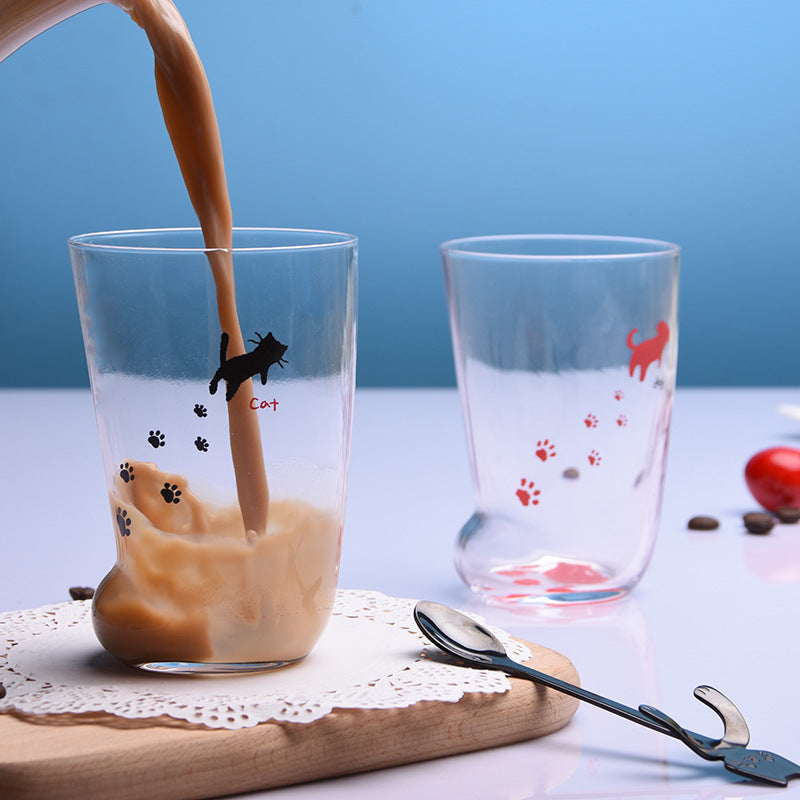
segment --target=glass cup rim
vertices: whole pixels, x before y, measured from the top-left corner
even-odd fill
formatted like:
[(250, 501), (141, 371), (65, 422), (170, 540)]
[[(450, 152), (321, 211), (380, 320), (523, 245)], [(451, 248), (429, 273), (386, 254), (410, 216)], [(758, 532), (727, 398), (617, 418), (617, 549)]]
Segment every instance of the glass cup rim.
[[(680, 253), (680, 246), (670, 242), (650, 238), (608, 235), (558, 234), (503, 234), (466, 237), (453, 239), (443, 242), (439, 248), (441, 253), (489, 259), (509, 259), (527, 261), (580, 261), (630, 259), (638, 259), (655, 256), (676, 255)], [(515, 252), (499, 249), (478, 249), (477, 245), (510, 244), (514, 242), (527, 243), (542, 242), (572, 244), (589, 244), (593, 242), (607, 246), (614, 244), (623, 245), (630, 249), (617, 251), (610, 249), (606, 252), (540, 252)]]
[[(204, 254), (217, 251), (226, 251), (235, 253), (254, 252), (274, 252), (325, 249), (357, 244), (359, 239), (356, 235), (335, 231), (316, 229), (246, 226), (236, 226), (232, 228), (235, 237), (237, 233), (253, 233), (297, 235), (299, 241), (288, 243), (279, 243), (251, 246), (235, 246), (229, 249), (223, 248), (132, 244), (126, 239), (144, 238), (150, 235), (165, 235), (202, 234), (201, 228), (196, 227), (177, 227), (112, 230), (73, 235), (68, 238), (69, 247), (90, 250), (153, 253), (197, 253)], [(301, 236), (329, 237), (330, 241), (300, 241)]]

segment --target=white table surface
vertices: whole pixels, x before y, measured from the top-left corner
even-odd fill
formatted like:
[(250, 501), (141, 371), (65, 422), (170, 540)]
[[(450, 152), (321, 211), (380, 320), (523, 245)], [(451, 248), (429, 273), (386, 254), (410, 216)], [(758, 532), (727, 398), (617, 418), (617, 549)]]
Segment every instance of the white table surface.
[[(740, 515), (756, 508), (741, 476), (748, 457), (758, 450), (781, 443), (800, 447), (800, 424), (777, 413), (779, 403), (800, 403), (800, 389), (683, 390), (677, 393), (661, 533), (653, 560), (641, 584), (629, 599), (548, 614), (500, 610), (478, 604), (456, 576), (451, 557), (455, 534), (472, 511), (472, 496), (460, 408), (455, 390), (359, 390), (357, 394), (349, 499), (340, 580), (341, 587), (373, 589), (395, 596), (430, 599), (483, 614), (491, 623), (564, 653), (576, 664), (585, 687), (633, 706), (644, 702), (661, 708), (687, 727), (712, 736), (722, 735), (716, 716), (691, 696), (696, 684), (710, 683), (733, 699), (749, 722), (753, 746), (774, 751), (800, 763), (800, 629), (800, 526), (781, 526), (764, 538), (745, 533)], [(694, 798), (698, 800), (800, 796), (800, 779), (783, 789), (750, 784), (725, 771), (720, 763), (701, 760), (679, 742), (584, 705), (566, 728), (550, 737), (496, 749), (247, 796), (294, 800), (317, 798), (440, 798), (522, 800), (526, 798)], [(114, 546), (89, 391), (77, 390), (0, 390), (0, 611), (29, 608), (69, 599), (68, 586), (96, 585), (114, 561)], [(717, 516), (723, 524), (715, 533), (693, 533), (686, 529), (687, 518), (700, 513)]]

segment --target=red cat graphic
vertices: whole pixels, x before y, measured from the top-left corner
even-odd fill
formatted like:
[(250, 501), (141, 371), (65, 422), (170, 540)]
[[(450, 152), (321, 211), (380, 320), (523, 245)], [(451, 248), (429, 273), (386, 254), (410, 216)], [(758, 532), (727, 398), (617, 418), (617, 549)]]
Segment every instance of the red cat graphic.
[(646, 339), (637, 344), (633, 344), (633, 338), (639, 329), (634, 329), (627, 335), (627, 346), (633, 351), (630, 359), (629, 370), (632, 378), (637, 365), (640, 369), (640, 381), (644, 381), (648, 367), (655, 361), (661, 364), (662, 355), (670, 334), (669, 326), (663, 320), (658, 322), (656, 335), (650, 339)]

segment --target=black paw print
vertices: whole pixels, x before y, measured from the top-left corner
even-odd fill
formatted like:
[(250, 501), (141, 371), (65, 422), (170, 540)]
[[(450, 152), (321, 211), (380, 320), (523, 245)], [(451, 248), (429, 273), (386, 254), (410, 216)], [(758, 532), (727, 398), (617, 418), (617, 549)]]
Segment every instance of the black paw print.
[(165, 437), (163, 433), (159, 430), (150, 430), (149, 434), (148, 439), (149, 444), (156, 449), (160, 447), (165, 446)]
[(166, 503), (172, 503), (176, 504), (180, 502), (180, 498), (181, 492), (175, 484), (171, 484), (166, 482), (160, 492)]
[(195, 404), (194, 408), (194, 412), (199, 418), (207, 417), (207, 410), (205, 406), (201, 404)]
[(119, 474), (122, 480), (127, 483), (135, 479), (134, 471), (134, 467), (127, 462), (120, 464), (120, 470)]
[(126, 510), (119, 507), (116, 508), (116, 520), (119, 530), (120, 535), (124, 537), (130, 535), (130, 531), (131, 521)]
[(194, 444), (199, 452), (207, 452), (209, 448), (208, 440), (199, 436), (194, 440)]

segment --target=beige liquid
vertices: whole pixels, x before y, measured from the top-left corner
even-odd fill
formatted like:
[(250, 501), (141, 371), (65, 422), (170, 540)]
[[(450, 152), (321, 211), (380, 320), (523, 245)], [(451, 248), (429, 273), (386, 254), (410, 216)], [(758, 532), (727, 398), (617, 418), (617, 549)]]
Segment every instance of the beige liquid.
[[(97, 590), (94, 603), (94, 626), (99, 639), (105, 648), (129, 664), (157, 661), (246, 662), (298, 660), (309, 652), (326, 626), (335, 592), (342, 529), (335, 516), (301, 501), (273, 501), (266, 535), (247, 540), (238, 507), (217, 508), (195, 497), (183, 476), (161, 472), (154, 464), (135, 462), (136, 480), (125, 483), (118, 477), (110, 499), (115, 513), (124, 512), (133, 533), (118, 537), (118, 562)], [(158, 493), (167, 481), (181, 490), (181, 503), (165, 503)]]
[[(99, 639), (109, 652), (130, 663), (166, 661), (260, 662), (297, 660), (308, 653), (327, 623), (335, 590), (341, 534), (338, 518), (301, 502), (281, 501), (270, 504), (257, 416), (251, 412), (252, 382), (243, 383), (228, 404), (230, 440), (239, 507), (217, 509), (194, 497), (184, 477), (162, 473), (154, 464), (136, 463), (136, 482), (116, 481), (111, 494), (112, 511), (130, 522), (131, 535), (117, 536), (117, 563), (100, 585), (94, 599), (94, 625)], [(216, 288), (220, 328), (229, 334), (228, 358), (246, 352), (236, 309), (232, 256), (232, 219), (218, 127), (207, 77), (183, 19), (169, 0), (115, 0), (146, 33), (154, 53), (156, 84), (164, 118), (193, 207), (201, 225)], [(98, 3), (87, 0), (0, 0), (0, 59), (52, 24)], [(181, 504), (164, 503), (158, 490), (168, 481), (182, 488)]]

